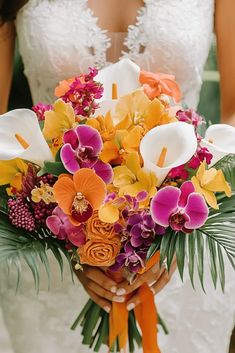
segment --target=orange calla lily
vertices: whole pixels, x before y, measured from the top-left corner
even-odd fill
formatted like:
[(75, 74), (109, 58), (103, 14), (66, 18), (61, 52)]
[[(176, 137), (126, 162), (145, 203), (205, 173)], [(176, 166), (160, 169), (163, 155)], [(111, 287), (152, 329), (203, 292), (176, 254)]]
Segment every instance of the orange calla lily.
[(153, 73), (145, 71), (140, 71), (140, 75), (139, 80), (142, 85), (143, 85), (145, 93), (149, 98), (149, 99), (153, 100), (154, 98), (158, 97), (162, 94), (165, 94), (172, 97), (176, 101), (174, 102), (179, 102), (181, 99), (181, 92), (179, 87), (175, 80), (175, 76), (161, 73)]
[(73, 175), (72, 179), (70, 175), (64, 175), (58, 179), (54, 186), (54, 192), (56, 201), (65, 214), (67, 214), (72, 224), (77, 225), (84, 222), (92, 216), (93, 210), (98, 210), (104, 199), (106, 195), (106, 186), (102, 179), (98, 176), (97, 176), (93, 170), (86, 168), (82, 168)]

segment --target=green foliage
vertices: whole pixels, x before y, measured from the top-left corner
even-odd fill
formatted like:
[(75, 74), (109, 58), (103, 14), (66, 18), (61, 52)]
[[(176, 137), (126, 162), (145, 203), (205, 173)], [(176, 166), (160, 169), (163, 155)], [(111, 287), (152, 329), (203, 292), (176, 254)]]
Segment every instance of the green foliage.
[(69, 173), (68, 172), (64, 167), (63, 163), (58, 161), (59, 162), (55, 162), (45, 161), (44, 163), (44, 167), (40, 170), (38, 174), (39, 176), (43, 175), (47, 173), (51, 174), (57, 177), (61, 174), (65, 173)]
[[(11, 224), (6, 214), (0, 213), (0, 264), (4, 264), (7, 266), (15, 267), (17, 274), (16, 290), (19, 284), (21, 271), (21, 261), (24, 261), (28, 266), (32, 273), (36, 290), (39, 291), (40, 279), (40, 272), (39, 265), (43, 266), (48, 276), (48, 285), (50, 282), (50, 265), (48, 257), (48, 250), (52, 251), (59, 265), (62, 275), (65, 258), (68, 261), (71, 267), (70, 256), (62, 242), (53, 237), (42, 229), (36, 232), (27, 232), (21, 229), (18, 229)], [(72, 274), (72, 267), (71, 272)]]
[(233, 191), (235, 191), (235, 155), (234, 155), (231, 154), (226, 156), (216, 163), (214, 167), (218, 170), (221, 169), (223, 172), (225, 176), (225, 178), (230, 184)]

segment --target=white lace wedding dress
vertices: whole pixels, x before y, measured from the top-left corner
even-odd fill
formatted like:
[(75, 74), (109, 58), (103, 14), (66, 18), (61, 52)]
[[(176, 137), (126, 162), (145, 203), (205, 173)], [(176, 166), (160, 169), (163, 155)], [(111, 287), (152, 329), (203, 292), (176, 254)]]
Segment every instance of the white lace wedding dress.
[[(30, 0), (17, 15), (16, 24), (20, 49), (22, 55), (34, 102), (41, 101), (45, 103), (53, 101), (53, 90), (58, 81), (85, 71), (90, 66), (101, 68), (109, 64), (107, 55), (112, 39), (123, 37), (100, 29), (97, 24), (97, 20), (89, 8), (86, 0)], [(185, 103), (192, 107), (197, 107), (202, 80), (203, 67), (207, 57), (213, 33), (214, 0), (145, 0), (138, 14), (135, 25), (129, 26), (124, 42), (117, 41), (115, 47), (117, 51), (123, 48), (122, 56), (129, 58), (146, 70), (174, 73), (183, 91)], [(0, 296), (2, 311), (2, 321), (0, 351), (4, 353), (85, 353), (91, 350), (82, 346), (79, 331), (71, 332), (69, 326), (88, 298), (79, 282), (73, 285), (67, 270), (61, 283), (58, 266), (52, 261), (52, 279), (51, 288), (48, 293), (46, 275), (41, 280), (41, 290), (38, 297), (35, 292), (31, 275), (27, 269), (23, 270), (19, 293), (15, 295), (15, 283), (13, 273), (9, 278), (5, 272), (1, 274)], [(224, 295), (219, 288), (215, 291), (208, 273), (205, 276), (207, 295), (203, 293), (198, 282), (196, 292), (192, 289), (186, 269), (184, 284), (176, 273), (169, 284), (156, 298), (158, 308), (168, 325), (170, 336), (165, 336), (160, 329), (159, 338), (162, 353), (227, 353), (234, 321), (235, 303), (235, 282), (234, 273), (230, 265), (226, 262), (226, 291)], [(102, 353), (108, 350), (104, 346)]]

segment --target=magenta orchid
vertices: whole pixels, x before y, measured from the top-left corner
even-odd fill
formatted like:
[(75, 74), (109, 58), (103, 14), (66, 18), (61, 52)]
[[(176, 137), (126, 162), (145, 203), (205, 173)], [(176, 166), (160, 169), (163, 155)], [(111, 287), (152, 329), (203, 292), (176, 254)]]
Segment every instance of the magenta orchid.
[(174, 231), (182, 231), (189, 234), (193, 230), (199, 228), (204, 224), (208, 217), (209, 211), (204, 198), (200, 194), (196, 193), (192, 182), (188, 181), (183, 183), (180, 189), (172, 186), (167, 186), (158, 191), (156, 195), (152, 198), (150, 209), (153, 220), (158, 224), (164, 227), (170, 226)]
[(113, 171), (111, 166), (107, 163), (102, 162), (99, 158), (99, 154), (102, 150), (103, 144), (101, 137), (98, 131), (90, 126), (84, 125), (80, 125), (73, 129), (69, 130), (64, 134), (63, 139), (64, 144), (61, 149), (60, 156), (65, 168), (71, 173), (73, 174), (81, 168), (92, 168), (96, 173), (99, 176), (103, 179), (106, 184), (110, 183), (113, 177)]
[(81, 246), (85, 244), (86, 240), (86, 236), (83, 225), (77, 226), (72, 225), (69, 220), (68, 216), (57, 206), (53, 211), (51, 216), (48, 217), (46, 221), (47, 226), (56, 237), (61, 240), (66, 240), (76, 246)]

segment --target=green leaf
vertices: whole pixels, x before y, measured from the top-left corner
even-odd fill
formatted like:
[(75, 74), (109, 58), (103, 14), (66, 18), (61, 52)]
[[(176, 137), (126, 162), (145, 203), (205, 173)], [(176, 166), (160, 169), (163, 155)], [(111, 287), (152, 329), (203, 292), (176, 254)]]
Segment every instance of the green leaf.
[(94, 302), (90, 299), (89, 299), (86, 304), (83, 308), (81, 312), (80, 312), (78, 316), (72, 325), (70, 329), (73, 330), (75, 330), (77, 326), (81, 321), (83, 318), (87, 313), (93, 303)]
[(157, 236), (157, 237), (153, 242), (148, 250), (147, 255), (147, 260), (149, 260), (160, 248), (161, 243), (162, 239), (162, 237), (161, 236)]
[(44, 167), (39, 171), (38, 175), (40, 176), (47, 173), (51, 174), (57, 177), (61, 174), (64, 173), (66, 173), (67, 175), (68, 171), (64, 168), (64, 166), (62, 162), (55, 162), (45, 161), (44, 163)]
[(208, 246), (208, 250), (209, 254), (208, 254), (210, 258), (210, 270), (212, 279), (215, 289), (216, 289), (218, 275), (217, 274), (217, 264), (216, 266), (217, 258), (216, 244), (210, 237), (206, 237), (207, 244)]
[(224, 293), (225, 285), (225, 272), (224, 261), (222, 252), (221, 247), (218, 243), (217, 245), (218, 259), (219, 264), (218, 268), (219, 276), (222, 290)]
[(171, 240), (172, 236), (174, 236), (174, 232), (168, 231), (162, 238), (160, 249), (160, 266), (161, 266), (163, 262), (166, 258), (168, 253)]
[(205, 292), (204, 283), (204, 241), (203, 234), (198, 230), (197, 229), (194, 233), (196, 238), (197, 250), (198, 267), (197, 265), (199, 277), (203, 291)]
[(8, 211), (8, 207), (7, 204), (9, 197), (6, 192), (6, 187), (7, 187), (5, 184), (4, 186), (0, 186), (0, 196), (1, 194), (0, 201), (0, 210), (5, 213), (9, 212)]
[(48, 276), (48, 285), (50, 282), (50, 266), (47, 253), (47, 249), (51, 249), (60, 265), (61, 271), (63, 271), (63, 266), (64, 262), (62, 257), (58, 248), (66, 255), (66, 260), (71, 265), (70, 259), (66, 249), (63, 246), (63, 242), (59, 241), (48, 234), (42, 229), (35, 232), (30, 232), (14, 227), (10, 222), (7, 215), (0, 212), (0, 263), (2, 263), (9, 267), (14, 267), (17, 272), (16, 291), (19, 285), (21, 270), (21, 261), (24, 261), (27, 265), (32, 273), (36, 289), (38, 292), (40, 281), (40, 268), (39, 264), (41, 264), (45, 270)]
[(216, 163), (214, 166), (217, 170), (221, 169), (223, 172), (226, 180), (230, 183), (232, 190), (235, 190), (235, 155), (231, 154), (226, 156)]
[(194, 281), (194, 274), (195, 256), (195, 238), (194, 233), (188, 235), (188, 262), (189, 274), (191, 282), (192, 285), (195, 290)]
[(93, 303), (93, 307), (92, 305), (89, 311), (89, 316), (86, 317), (86, 319), (83, 330), (83, 335), (84, 337), (82, 343), (90, 345), (92, 339), (93, 331), (95, 328), (100, 317), (101, 309), (97, 304)]
[(173, 234), (172, 235), (171, 240), (169, 246), (167, 256), (167, 267), (169, 273), (171, 266), (174, 255), (176, 251), (176, 243), (179, 236), (179, 234), (177, 233)]
[(185, 259), (185, 246), (186, 234), (179, 231), (176, 243), (176, 252), (177, 264), (180, 276), (183, 282), (184, 265)]

